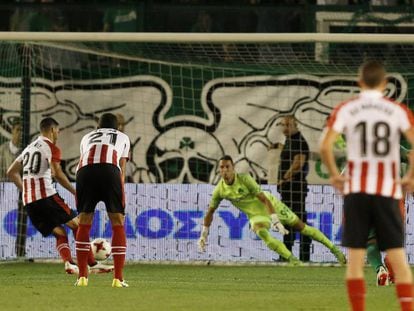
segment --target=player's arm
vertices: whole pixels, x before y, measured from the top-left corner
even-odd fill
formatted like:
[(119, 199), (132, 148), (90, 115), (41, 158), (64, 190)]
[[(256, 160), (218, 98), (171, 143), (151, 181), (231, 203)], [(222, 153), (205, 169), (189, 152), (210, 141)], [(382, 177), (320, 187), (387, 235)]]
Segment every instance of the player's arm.
[(7, 175), (10, 181), (11, 181), (16, 185), (20, 192), (24, 191), (23, 190), (23, 186), (21, 174), (23, 166), (22, 167), (22, 162), (16, 159), (7, 170)]
[(200, 236), (200, 237), (197, 243), (198, 247), (201, 252), (204, 252), (206, 247), (209, 230), (211, 224), (213, 220), (214, 214), (222, 199), (220, 196), (219, 186), (216, 186), (216, 187), (213, 192), (210, 202), (209, 207), (204, 217), (203, 222), (202, 230)]
[(213, 216), (216, 210), (216, 208), (210, 207), (209, 208), (205, 216), (204, 215), (203, 226), (206, 227), (210, 227), (211, 224), (213, 220)]
[(289, 231), (285, 229), (283, 225), (280, 221), (276, 213), (276, 211), (271, 201), (267, 197), (264, 193), (261, 188), (255, 180), (249, 175), (244, 175), (243, 182), (245, 186), (249, 189), (250, 193), (254, 194), (259, 201), (265, 205), (271, 219), (271, 226), (272, 230), (277, 231), (283, 234), (287, 234)]
[(259, 192), (256, 196), (266, 207), (271, 218), (271, 226), (272, 230), (279, 232), (283, 235), (285, 235), (289, 233), (289, 232), (280, 221), (278, 215), (277, 217), (276, 211), (273, 205), (269, 199), (267, 198), (263, 192)]
[(272, 204), (269, 200), (264, 194), (265, 193), (261, 192), (256, 195), (256, 196), (266, 207), (268, 211), (269, 215), (274, 214), (275, 214), (275, 210)]
[(203, 224), (201, 232), (200, 237), (197, 243), (199, 250), (199, 251), (203, 252), (206, 250), (207, 240), (209, 233), (209, 229), (211, 224), (213, 220), (213, 216), (217, 208), (210, 206), (203, 220)]
[(267, 149), (269, 150), (274, 149), (282, 149), (284, 145), (282, 143), (276, 142), (278, 143), (271, 143), (268, 147)]
[(284, 176), (282, 176), (283, 180), (280, 182), (287, 181), (288, 181), (292, 179), (293, 175), (300, 172), (306, 161), (306, 155), (304, 154), (296, 154), (293, 159), (292, 163), (289, 169), (285, 172)]
[(121, 139), (123, 139), (124, 145), (124, 147), (122, 152), (120, 155), (119, 165), (121, 169), (121, 180), (124, 181), (126, 180), (126, 166), (127, 162), (130, 158), (130, 146), (131, 146), (129, 137), (123, 133), (118, 131), (119, 137)]
[(119, 163), (121, 168), (121, 180), (123, 181), (125, 180), (126, 172), (126, 168), (127, 158), (121, 158)]
[(320, 144), (320, 152), (321, 158), (323, 162), (327, 168), (329, 173), (332, 185), (336, 188), (342, 193), (344, 188), (345, 178), (341, 175), (336, 163), (333, 151), (333, 147), (334, 143), (337, 139), (339, 133), (331, 128), (326, 128), (322, 134), (322, 138)]
[(52, 175), (60, 185), (61, 185), (70, 192), (75, 195), (76, 192), (74, 188), (70, 182), (66, 175), (63, 171), (61, 167), (60, 162), (52, 161), (51, 162), (51, 167)]
[(242, 177), (240, 177), (243, 183), (248, 189), (250, 193), (254, 195), (265, 205), (267, 210), (268, 210), (269, 215), (274, 214), (275, 210), (272, 204), (269, 200), (265, 195), (259, 184), (249, 175), (245, 175)]

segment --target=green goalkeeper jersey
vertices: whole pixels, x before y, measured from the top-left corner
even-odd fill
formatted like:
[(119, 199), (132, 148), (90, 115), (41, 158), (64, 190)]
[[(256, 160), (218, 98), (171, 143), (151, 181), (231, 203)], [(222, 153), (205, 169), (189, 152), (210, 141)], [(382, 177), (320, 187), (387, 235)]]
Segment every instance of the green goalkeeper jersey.
[[(221, 179), (215, 188), (209, 206), (212, 208), (217, 208), (223, 199), (230, 201), (233, 205), (246, 214), (249, 218), (260, 215), (264, 216), (268, 216), (269, 214), (266, 207), (256, 196), (263, 191), (253, 178), (248, 174), (236, 173), (234, 181), (232, 185), (227, 185), (223, 179)], [(271, 196), (271, 193), (264, 192), (267, 197)]]

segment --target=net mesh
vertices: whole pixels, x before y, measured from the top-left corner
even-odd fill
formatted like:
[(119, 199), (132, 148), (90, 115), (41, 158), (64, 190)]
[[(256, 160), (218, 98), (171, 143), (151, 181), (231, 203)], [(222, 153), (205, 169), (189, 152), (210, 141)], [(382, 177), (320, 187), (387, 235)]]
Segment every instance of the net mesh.
[[(336, 104), (359, 93), (356, 75), (357, 69), (363, 60), (374, 58), (384, 61), (389, 74), (386, 96), (410, 105), (412, 99), (413, 45), (407, 44), (249, 43), (210, 44), (206, 43), (149, 43), (115, 42), (100, 43), (74, 42), (60, 43), (48, 42), (23, 44), (29, 53), (22, 53), (22, 42), (0, 42), (1, 63), (0, 70), (1, 140), (7, 144), (12, 136), (12, 120), (22, 117), (22, 95), (25, 89), (30, 88), (30, 116), (29, 141), (39, 134), (38, 125), (42, 118), (52, 116), (60, 122), (61, 132), (58, 144), (62, 150), (62, 168), (73, 181), (79, 154), (79, 143), (82, 136), (96, 127), (96, 120), (104, 111), (123, 115), (125, 131), (130, 137), (132, 150), (127, 172), (132, 182), (167, 184), (165, 189), (182, 193), (182, 198), (176, 200), (172, 194), (159, 198), (153, 188), (132, 188), (128, 190), (129, 209), (136, 214), (130, 215), (131, 243), (146, 234), (146, 240), (129, 255), (131, 259), (144, 259), (138, 254), (143, 247), (152, 253), (146, 258), (162, 260), (162, 255), (156, 251), (157, 245), (167, 252), (168, 247), (180, 248), (179, 260), (212, 258), (212, 255), (195, 254), (202, 216), (210, 197), (211, 188), (181, 190), (167, 188), (170, 183), (201, 185), (206, 183), (215, 184), (219, 180), (218, 159), (225, 154), (231, 155), (239, 172), (249, 173), (260, 183), (276, 184), (278, 176), (280, 150), (277, 143), (284, 143), (281, 124), (285, 116), (294, 115), (310, 149), (308, 181), (310, 185), (306, 202), (309, 223), (317, 227), (336, 243), (339, 243), (341, 211), (340, 201), (326, 185), (321, 188), (315, 185), (326, 184), (328, 176), (318, 154), (318, 141), (326, 119)], [(213, 258), (223, 260), (275, 260), (279, 257), (260, 244), (266, 256), (246, 251), (257, 244), (244, 244), (245, 240), (257, 242), (244, 223), (240, 235), (235, 234), (243, 216), (231, 207), (231, 215), (221, 214), (215, 238), (217, 243), (223, 242), (228, 249), (227, 256)], [(333, 257), (327, 249), (314, 242), (310, 250), (312, 261), (332, 261)], [(12, 223), (17, 221), (12, 206), (1, 204), (1, 215)], [(25, 56), (31, 65), (30, 85), (23, 85)], [(165, 232), (164, 241), (153, 244), (151, 232)], [(35, 252), (29, 256), (56, 257), (56, 251), (48, 251), (40, 255)], [(336, 153), (339, 165), (343, 165), (344, 151), (337, 149)], [(10, 239), (10, 229), (0, 233), (0, 239)], [(299, 255), (299, 244), (297, 238), (293, 248), (295, 255)], [(10, 258), (17, 254), (11, 252), (2, 254), (1, 259)], [(268, 189), (275, 195), (280, 196), (274, 186)], [(9, 163), (2, 163), (3, 177)], [(180, 231), (184, 225), (187, 230), (179, 236), (175, 230)], [(153, 205), (141, 203), (153, 197)], [(143, 216), (137, 205), (147, 211)], [(178, 214), (184, 204), (186, 213)], [(41, 237), (37, 234), (35, 243), (40, 243)]]

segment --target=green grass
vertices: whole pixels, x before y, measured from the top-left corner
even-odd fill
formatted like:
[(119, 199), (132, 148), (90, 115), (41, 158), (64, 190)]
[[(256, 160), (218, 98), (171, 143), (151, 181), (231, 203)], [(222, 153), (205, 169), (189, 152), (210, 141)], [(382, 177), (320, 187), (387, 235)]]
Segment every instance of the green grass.
[[(88, 287), (78, 288), (73, 287), (76, 277), (63, 274), (63, 264), (20, 263), (0, 264), (0, 310), (40, 310), (44, 311), (77, 310), (141, 310), (172, 311), (195, 310), (200, 311), (253, 310), (313, 310), (324, 311), (349, 310), (344, 283), (344, 268), (334, 267), (310, 267), (252, 266), (185, 266), (163, 265), (127, 265), (125, 269), (125, 277), (129, 284), (129, 288), (111, 288), (112, 275), (90, 275)], [(375, 274), (367, 268), (366, 272), (368, 283), (367, 310), (383, 311), (399, 310), (395, 294), (395, 286), (379, 288), (375, 286)]]

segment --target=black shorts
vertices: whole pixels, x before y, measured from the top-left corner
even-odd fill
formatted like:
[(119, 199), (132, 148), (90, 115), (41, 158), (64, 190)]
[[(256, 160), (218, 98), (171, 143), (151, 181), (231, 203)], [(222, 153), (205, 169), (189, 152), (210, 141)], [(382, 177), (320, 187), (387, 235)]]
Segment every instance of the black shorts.
[(125, 209), (124, 188), (119, 168), (111, 164), (95, 164), (85, 166), (78, 171), (76, 177), (76, 194), (77, 212), (93, 213), (98, 202), (103, 201), (106, 207), (107, 212), (125, 214)]
[(404, 231), (402, 218), (399, 207), (399, 200), (388, 197), (379, 196), (360, 193), (353, 193), (345, 196), (344, 201), (344, 212), (342, 245), (346, 247), (355, 248), (366, 248), (367, 240), (371, 229), (375, 229), (377, 242), (380, 250), (404, 247)]
[(35, 201), (26, 205), (27, 212), (30, 219), (36, 229), (45, 237), (51, 234), (54, 228), (66, 223), (76, 217), (76, 212), (69, 207), (59, 195), (60, 194), (56, 194), (49, 197)]

